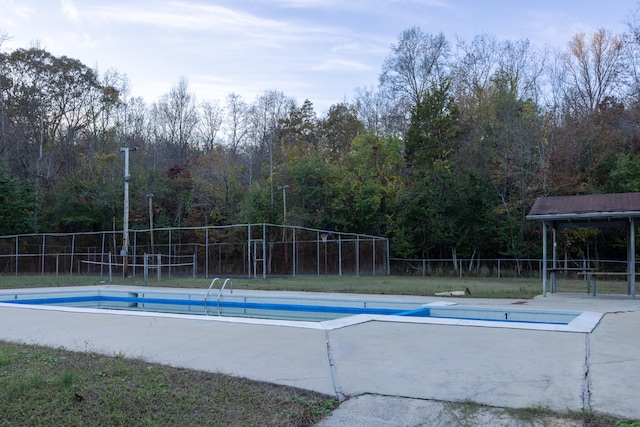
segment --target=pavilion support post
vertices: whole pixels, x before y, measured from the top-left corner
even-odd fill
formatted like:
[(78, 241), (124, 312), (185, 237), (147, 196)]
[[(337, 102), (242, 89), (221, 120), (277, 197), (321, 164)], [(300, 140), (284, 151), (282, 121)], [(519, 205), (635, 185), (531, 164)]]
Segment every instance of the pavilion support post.
[(627, 254), (626, 252), (627, 260), (626, 270), (627, 276), (627, 295), (631, 295), (631, 244), (632, 222), (632, 218), (629, 218), (629, 226), (626, 231)]
[(546, 297), (547, 281), (547, 226), (546, 221), (542, 221), (543, 251), (542, 275), (542, 285), (543, 297)]
[(551, 223), (552, 231), (552, 261), (551, 284), (551, 293), (556, 293), (556, 283), (557, 279), (556, 277), (558, 265), (557, 254), (557, 236), (556, 223)]
[(635, 281), (635, 218), (630, 218), (629, 241), (628, 274), (629, 272), (628, 280), (628, 284), (630, 288), (631, 296), (635, 299), (636, 288)]

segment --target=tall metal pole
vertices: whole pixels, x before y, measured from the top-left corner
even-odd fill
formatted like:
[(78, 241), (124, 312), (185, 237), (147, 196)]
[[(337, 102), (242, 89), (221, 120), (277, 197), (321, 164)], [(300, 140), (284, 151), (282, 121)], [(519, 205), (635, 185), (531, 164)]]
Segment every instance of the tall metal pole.
[(281, 189), (283, 193), (283, 225), (286, 225), (286, 189), (290, 188), (289, 187), (289, 185), (285, 185), (283, 186), (278, 186), (278, 189)]
[(635, 247), (635, 218), (630, 218), (630, 227), (629, 250), (629, 274), (628, 281), (629, 281), (631, 297), (634, 299), (636, 298), (636, 275), (635, 256), (636, 252)]
[(149, 209), (150, 231), (150, 235), (151, 253), (153, 256), (154, 252), (154, 241), (153, 220), (153, 194), (149, 193), (151, 194), (147, 194), (149, 205)]
[(547, 225), (546, 221), (542, 221), (543, 251), (542, 277), (543, 297), (546, 297), (547, 292)]
[(288, 251), (287, 244), (286, 221), (286, 191), (289, 187), (289, 185), (284, 185), (282, 186), (278, 186), (278, 189), (281, 189), (283, 193), (283, 237), (284, 249), (285, 273), (288, 272)]
[(124, 147), (119, 150), (124, 153), (125, 157), (124, 174), (124, 204), (123, 227), (123, 240), (121, 254), (123, 258), (123, 277), (127, 277), (128, 273), (128, 262), (129, 240), (129, 182), (131, 178), (129, 174), (129, 154), (130, 150), (128, 147)]

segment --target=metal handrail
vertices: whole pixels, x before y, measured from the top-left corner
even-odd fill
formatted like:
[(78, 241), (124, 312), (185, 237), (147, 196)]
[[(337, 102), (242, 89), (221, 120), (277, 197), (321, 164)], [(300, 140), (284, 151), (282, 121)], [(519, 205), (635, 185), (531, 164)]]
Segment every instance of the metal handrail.
[(204, 310), (206, 315), (210, 315), (209, 314), (207, 310), (207, 299), (212, 288), (216, 281), (220, 282), (220, 279), (216, 277), (212, 281), (204, 298)]
[(220, 299), (222, 295), (222, 293), (228, 282), (229, 284), (230, 282), (230, 293), (233, 293), (233, 287), (232, 282), (230, 278), (225, 279), (225, 280), (218, 293), (217, 300), (217, 308), (219, 317), (221, 315), (220, 310)]
[(231, 279), (227, 278), (223, 283), (221, 279), (216, 277), (212, 281), (204, 298), (204, 310), (206, 315), (209, 315), (207, 308), (207, 301), (210, 293), (216, 281), (222, 283), (218, 292), (217, 299), (217, 307), (218, 315), (221, 316), (220, 309), (220, 299), (223, 291), (228, 283), (230, 283), (230, 292), (233, 293), (233, 285)]

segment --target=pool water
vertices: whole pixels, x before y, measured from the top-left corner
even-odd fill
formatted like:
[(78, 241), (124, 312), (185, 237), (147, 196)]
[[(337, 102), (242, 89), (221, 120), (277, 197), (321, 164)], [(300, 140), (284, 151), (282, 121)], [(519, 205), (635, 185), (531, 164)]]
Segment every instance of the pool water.
[(447, 306), (445, 307), (425, 307), (407, 312), (397, 314), (396, 315), (439, 318), (475, 320), (510, 322), (539, 323), (550, 324), (567, 325), (582, 313), (578, 312), (570, 311), (560, 311), (516, 309), (503, 309), (484, 307), (458, 306)]
[(583, 313), (580, 312), (463, 306), (436, 304), (432, 301), (350, 298), (332, 298), (315, 295), (311, 296), (259, 295), (226, 293), (218, 298), (204, 293), (200, 290), (176, 291), (115, 289), (111, 287), (92, 290), (85, 288), (81, 290), (65, 288), (35, 291), (31, 289), (0, 291), (0, 303), (21, 304), (154, 312), (211, 316), (240, 317), (318, 322), (358, 315), (400, 316), (407, 318), (426, 318), (474, 320), (507, 323), (526, 323), (560, 325), (567, 325)]
[(205, 300), (203, 296), (188, 294), (183, 295), (134, 292), (128, 292), (117, 295), (110, 294), (60, 295), (33, 295), (11, 299), (7, 299), (0, 295), (0, 302), (7, 303), (108, 309), (216, 316), (244, 317), (289, 320), (322, 321), (360, 314), (387, 315), (394, 315), (421, 307), (425, 302), (402, 302), (353, 300), (349, 299), (327, 299), (291, 297), (270, 297), (259, 295), (226, 295), (218, 300)]

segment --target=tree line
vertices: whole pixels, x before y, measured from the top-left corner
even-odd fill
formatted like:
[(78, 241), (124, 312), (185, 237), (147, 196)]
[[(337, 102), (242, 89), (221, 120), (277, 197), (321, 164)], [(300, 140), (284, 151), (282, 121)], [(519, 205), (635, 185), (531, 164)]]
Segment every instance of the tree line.
[[(123, 147), (138, 148), (130, 155), (130, 228), (149, 228), (149, 205), (153, 211), (155, 227), (216, 225), (266, 222), (291, 225), (389, 236), (392, 256), (411, 258), (539, 257), (541, 250), (540, 226), (524, 219), (536, 197), (640, 190), (640, 21), (631, 13), (626, 31), (616, 35), (602, 28), (591, 34), (575, 34), (561, 50), (536, 49), (526, 40), (499, 40), (491, 34), (480, 34), (469, 40), (451, 41), (413, 26), (400, 33), (381, 66), (378, 86), (355, 88), (352, 100), (335, 103), (326, 112), (318, 113), (309, 99), (301, 103), (279, 90), (266, 90), (250, 101), (231, 91), (224, 100), (199, 100), (183, 77), (154, 104), (130, 95), (128, 77), (114, 69), (102, 73), (66, 56), (56, 57), (38, 46), (6, 52), (1, 47), (7, 36), (0, 37), (0, 234), (121, 230), (123, 205)], [(623, 235), (614, 230), (564, 231), (559, 240), (567, 257), (623, 255)]]

